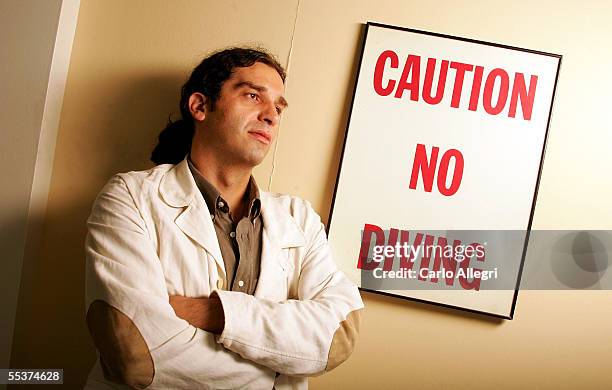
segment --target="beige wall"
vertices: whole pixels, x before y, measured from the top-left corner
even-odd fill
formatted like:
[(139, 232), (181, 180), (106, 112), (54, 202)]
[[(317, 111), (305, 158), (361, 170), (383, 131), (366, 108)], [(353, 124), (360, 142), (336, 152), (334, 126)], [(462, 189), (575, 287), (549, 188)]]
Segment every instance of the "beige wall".
[(3, 312), (0, 322), (0, 367), (9, 367), (12, 339), (22, 268), (27, 268), (29, 253), (39, 242), (47, 196), (58, 124), (78, 9), (78, 0), (53, 1), (31, 0), (7, 0), (0, 3), (0, 70), (0, 119), (2, 117), (0, 151), (0, 164), (4, 169), (0, 182), (2, 190), (0, 205), (0, 250), (2, 254), (3, 266), (0, 276), (0, 306)]
[[(56, 31), (59, 18), (60, 1), (48, 2), (43, 5), (43, 13), (39, 13), (36, 3), (22, 4), (18, 1), (5, 1), (0, 6), (0, 67), (3, 71), (0, 75), (0, 116), (2, 120), (2, 127), (0, 147), (0, 166), (11, 167), (0, 179), (0, 188), (2, 188), (2, 207), (0, 211), (0, 245), (4, 264), (0, 282), (0, 305), (4, 312), (0, 321), (0, 367), (8, 367), (25, 242), (29, 201), (32, 187), (37, 148)], [(12, 40), (16, 36), (23, 36), (22, 40)]]
[[(256, 174), (260, 186), (309, 198), (326, 221), (330, 206), (356, 70), (362, 23), (370, 20), (559, 53), (564, 56), (534, 224), (534, 228), (595, 229), (612, 228), (612, 185), (607, 166), (612, 164), (609, 146), (612, 142), (608, 91), (612, 89), (612, 76), (607, 71), (612, 61), (606, 40), (612, 35), (612, 6), (603, 1), (570, 2), (412, 1), (281, 1), (98, 1), (82, 0), (53, 171), (44, 241), (34, 272), (21, 282), (28, 295), (20, 303), (12, 365), (64, 367), (67, 383), (82, 383), (95, 355), (83, 323), (83, 255), (84, 223), (94, 196), (113, 172), (150, 167), (147, 159), (158, 132), (170, 112), (177, 113), (178, 90), (189, 69), (209, 50), (236, 43), (262, 42), (288, 66), (287, 95), (291, 106), (282, 122), (276, 148)], [(456, 311), (363, 293), (366, 308), (361, 339), (352, 358), (332, 373), (311, 380), (311, 388), (398, 388), (410, 386), (416, 388), (604, 388), (610, 385), (609, 363), (612, 359), (612, 294), (608, 292), (524, 292), (520, 294), (514, 321), (500, 321)]]
[[(612, 85), (612, 52), (607, 41), (612, 34), (612, 3), (603, 1), (441, 1), (437, 2), (381, 0), (377, 1), (326, 1), (308, 0), (301, 2), (295, 34), (290, 76), (287, 94), (292, 106), (282, 126), (272, 187), (275, 191), (296, 193), (310, 199), (323, 217), (328, 216), (357, 64), (361, 23), (368, 20), (553, 52), (564, 55), (533, 228), (540, 229), (612, 229), (612, 182), (608, 168), (612, 163), (612, 115), (609, 108)], [(496, 321), (454, 311), (363, 293), (366, 308), (361, 338), (354, 356), (334, 373), (311, 380), (312, 388), (434, 388), (440, 389), (541, 388), (551, 389), (609, 388), (612, 379), (607, 362), (612, 360), (612, 292), (553, 292), (521, 291), (513, 321)], [(301, 155), (312, 158), (294, 158), (298, 144)]]

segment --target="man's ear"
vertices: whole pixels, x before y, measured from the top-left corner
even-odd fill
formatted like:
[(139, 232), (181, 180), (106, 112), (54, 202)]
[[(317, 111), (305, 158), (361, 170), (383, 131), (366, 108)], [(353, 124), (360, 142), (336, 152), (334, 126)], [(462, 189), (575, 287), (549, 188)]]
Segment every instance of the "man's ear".
[(189, 98), (188, 103), (188, 107), (193, 118), (197, 121), (202, 121), (205, 119), (207, 111), (207, 97), (201, 93), (195, 91)]

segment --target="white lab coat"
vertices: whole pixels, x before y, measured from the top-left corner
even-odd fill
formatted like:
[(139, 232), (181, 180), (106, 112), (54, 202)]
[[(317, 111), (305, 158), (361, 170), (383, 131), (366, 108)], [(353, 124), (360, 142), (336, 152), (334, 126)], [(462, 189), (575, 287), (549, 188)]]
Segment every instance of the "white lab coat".
[[(207, 206), (188, 168), (187, 159), (176, 165), (166, 164), (144, 171), (118, 174), (109, 181), (97, 198), (88, 221), (88, 234), (86, 242), (86, 308), (95, 300), (104, 300), (128, 316), (139, 329), (152, 355), (155, 371), (151, 389), (188, 388), (232, 389), (237, 388), (272, 389), (307, 388), (307, 376), (325, 372), (333, 334), (349, 313), (363, 307), (358, 290), (336, 267), (319, 217), (308, 202), (296, 197), (260, 192), (263, 221), (261, 271), (254, 296), (230, 291), (216, 234)], [(207, 297), (214, 291), (220, 296), (225, 316), (224, 332), (217, 336), (194, 327), (176, 316), (168, 301), (168, 296)], [(118, 387), (104, 379), (98, 360), (91, 373), (86, 388)]]

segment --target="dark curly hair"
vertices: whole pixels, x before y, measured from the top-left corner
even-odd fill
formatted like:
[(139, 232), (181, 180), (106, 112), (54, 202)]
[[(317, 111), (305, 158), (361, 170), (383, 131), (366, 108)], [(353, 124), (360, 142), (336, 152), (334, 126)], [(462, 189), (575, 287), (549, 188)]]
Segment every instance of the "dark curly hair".
[(209, 99), (211, 111), (215, 109), (215, 104), (219, 97), (221, 89), (225, 81), (228, 80), (236, 67), (248, 67), (258, 62), (268, 65), (276, 70), (284, 83), (286, 75), (285, 70), (272, 55), (261, 49), (235, 47), (216, 52), (203, 60), (192, 72), (186, 83), (182, 86), (180, 104), (181, 119), (175, 121), (169, 120), (168, 125), (159, 133), (158, 142), (151, 155), (151, 161), (157, 165), (167, 163), (176, 164), (183, 160), (190, 150), (195, 129), (193, 121), (188, 105), (189, 97), (196, 92), (202, 93)]

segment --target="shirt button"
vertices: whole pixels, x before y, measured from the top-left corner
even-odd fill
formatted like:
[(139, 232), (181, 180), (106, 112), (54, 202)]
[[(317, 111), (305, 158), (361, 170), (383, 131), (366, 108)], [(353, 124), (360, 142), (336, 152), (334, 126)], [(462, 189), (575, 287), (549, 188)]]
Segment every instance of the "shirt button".
[(243, 287), (244, 285), (244, 283), (241, 279), (238, 283), (239, 287)]
[(230, 232), (230, 237), (235, 238), (236, 234), (235, 232)]
[(211, 220), (215, 221), (214, 220), (215, 218), (214, 214), (211, 214)]
[(223, 201), (219, 201), (218, 203), (218, 207), (221, 208), (223, 208), (225, 204), (224, 203)]

